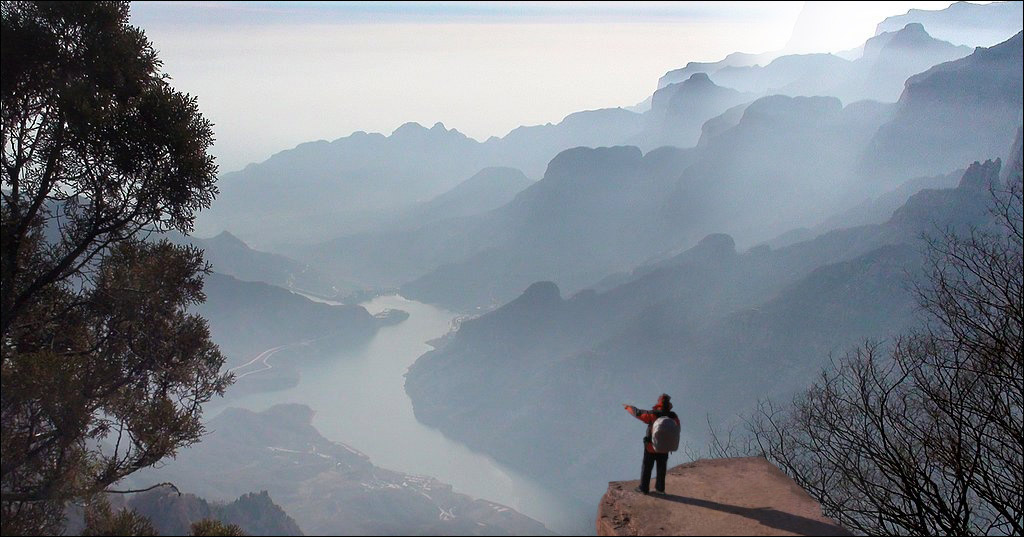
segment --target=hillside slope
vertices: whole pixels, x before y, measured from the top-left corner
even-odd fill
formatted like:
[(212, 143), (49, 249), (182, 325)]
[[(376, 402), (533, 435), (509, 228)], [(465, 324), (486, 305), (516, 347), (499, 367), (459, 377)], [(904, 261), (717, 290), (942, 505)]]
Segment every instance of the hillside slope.
[(202, 442), (180, 452), (178, 457), (156, 470), (147, 469), (132, 477), (142, 482), (169, 481), (211, 500), (229, 500), (247, 491), (265, 489), (307, 534), (334, 535), (551, 535), (542, 524), (501, 505), (455, 493), (450, 486), (432, 478), (405, 474), (377, 467), (363, 454), (348, 446), (327, 440), (310, 424), (314, 411), (305, 405), (276, 405), (260, 413), (230, 407), (208, 423), (209, 433)]
[[(639, 431), (619, 411), (622, 401), (642, 405), (659, 393), (670, 393), (683, 420), (684, 437), (698, 445), (702, 443), (708, 414), (724, 419), (754, 403), (757, 396), (785, 394), (805, 384), (827, 361), (830, 354), (843, 351), (867, 338), (885, 338), (914, 323), (915, 301), (907, 285), (922, 265), (920, 235), (940, 228), (965, 229), (988, 222), (988, 182), (999, 176), (998, 162), (972, 165), (957, 188), (916, 193), (884, 223), (836, 231), (777, 250), (762, 246), (740, 253), (729, 235), (711, 235), (683, 254), (639, 268), (604, 292), (584, 291), (564, 299), (553, 282), (534, 283), (518, 298), (486, 315), (465, 322), (444, 347), (423, 355), (409, 370), (406, 386), (419, 420), (540, 479), (558, 474), (556, 485), (582, 494), (600, 483), (602, 471), (629, 471), (634, 465), (622, 455), (639, 446)], [(569, 424), (553, 409), (566, 405), (588, 410)], [(500, 411), (510, 416), (498, 424), (484, 417)], [(522, 449), (532, 445), (546, 445), (543, 452)], [(578, 455), (576, 445), (588, 445), (585, 456)]]

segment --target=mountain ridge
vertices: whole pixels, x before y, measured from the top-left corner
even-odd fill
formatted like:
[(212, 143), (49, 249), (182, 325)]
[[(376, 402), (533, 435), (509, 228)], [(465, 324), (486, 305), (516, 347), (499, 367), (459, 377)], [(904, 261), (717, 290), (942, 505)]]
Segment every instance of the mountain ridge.
[[(408, 371), (406, 387), (419, 420), (540, 479), (560, 475), (552, 484), (571, 494), (582, 494), (605, 481), (606, 473), (631, 471), (620, 454), (638, 439), (613, 421), (620, 399), (669, 392), (684, 422), (684, 441), (700, 442), (706, 412), (689, 412), (697, 407), (722, 418), (749, 406), (751, 394), (780, 395), (800, 386), (818, 372), (826, 357), (868, 337), (884, 337), (916, 322), (914, 301), (903, 282), (922, 263), (918, 237), (938, 225), (962, 230), (988, 222), (988, 192), (972, 185), (998, 177), (999, 163), (974, 163), (964, 176), (973, 177), (954, 189), (926, 190), (914, 195), (885, 223), (829, 232), (817, 238), (777, 250), (761, 246), (739, 254), (730, 236), (711, 235), (696, 247), (620, 281), (605, 292), (584, 291), (563, 299), (556, 285), (547, 283), (481, 317), (465, 321), (445, 345), (422, 356)], [(567, 433), (591, 447), (585, 461), (573, 462), (561, 444), (548, 442), (543, 455), (517, 449), (566, 434), (564, 420), (549, 419), (542, 409), (567, 399), (585, 408), (600, 409)], [(475, 423), (476, 413), (494, 412), (493, 404), (514, 416), (498, 429), (466, 428), (460, 424)], [(452, 408), (464, 400), (486, 400), (488, 405)], [(767, 368), (775, 372), (768, 377), (741, 374)]]

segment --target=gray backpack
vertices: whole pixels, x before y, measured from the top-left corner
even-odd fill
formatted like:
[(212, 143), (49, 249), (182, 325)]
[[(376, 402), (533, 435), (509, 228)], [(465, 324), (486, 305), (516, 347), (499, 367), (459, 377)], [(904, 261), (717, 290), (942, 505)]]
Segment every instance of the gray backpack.
[(680, 428), (674, 419), (667, 416), (662, 416), (655, 421), (652, 427), (651, 439), (653, 448), (656, 453), (670, 453), (678, 450), (680, 438)]

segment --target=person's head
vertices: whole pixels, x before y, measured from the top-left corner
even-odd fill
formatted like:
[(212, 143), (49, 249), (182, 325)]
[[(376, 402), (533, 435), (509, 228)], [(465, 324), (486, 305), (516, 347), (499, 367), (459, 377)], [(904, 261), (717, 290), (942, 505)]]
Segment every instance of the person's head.
[(671, 397), (664, 393), (659, 396), (657, 403), (663, 410), (668, 411), (672, 409), (672, 404), (670, 401)]

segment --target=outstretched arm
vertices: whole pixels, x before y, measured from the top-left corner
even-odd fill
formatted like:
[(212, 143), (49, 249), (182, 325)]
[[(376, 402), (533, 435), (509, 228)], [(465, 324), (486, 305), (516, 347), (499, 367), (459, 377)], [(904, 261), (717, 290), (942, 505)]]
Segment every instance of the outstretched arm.
[(658, 417), (650, 410), (639, 409), (631, 405), (626, 404), (624, 407), (626, 411), (630, 413), (635, 417), (645, 423), (650, 424), (654, 422)]

